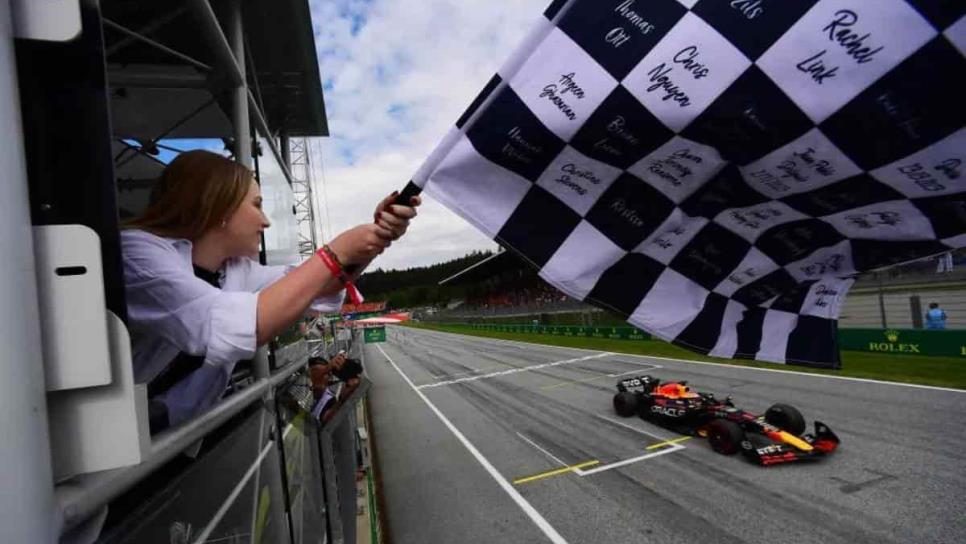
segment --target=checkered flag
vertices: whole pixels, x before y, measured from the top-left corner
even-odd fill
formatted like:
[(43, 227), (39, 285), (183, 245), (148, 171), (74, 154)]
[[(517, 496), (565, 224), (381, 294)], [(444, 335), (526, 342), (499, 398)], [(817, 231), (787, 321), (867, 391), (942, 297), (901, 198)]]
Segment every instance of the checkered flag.
[(836, 341), (837, 315), (854, 275), (966, 246), (966, 108), (961, 77), (966, 71), (966, 2), (925, 0), (558, 0), (418, 171), (413, 183), (538, 268), (541, 277), (572, 297), (612, 310), (655, 336), (704, 354), (833, 368), (841, 366)]

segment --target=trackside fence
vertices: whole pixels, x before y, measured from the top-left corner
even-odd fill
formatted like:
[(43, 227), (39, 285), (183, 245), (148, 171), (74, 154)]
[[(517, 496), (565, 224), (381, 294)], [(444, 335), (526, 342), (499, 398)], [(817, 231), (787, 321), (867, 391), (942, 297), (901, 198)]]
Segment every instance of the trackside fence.
[[(56, 485), (57, 518), (62, 542), (85, 544), (121, 544), (165, 541), (180, 544), (202, 544), (206, 542), (269, 542), (277, 544), (352, 544), (356, 543), (357, 489), (356, 473), (360, 468), (360, 406), (371, 385), (365, 375), (354, 392), (339, 405), (331, 420), (323, 424), (313, 418), (301, 403), (291, 401), (296, 391), (310, 392), (306, 365), (308, 354), (330, 356), (344, 348), (352, 357), (362, 357), (361, 333), (350, 331), (334, 341), (292, 346), (276, 351), (277, 369), (268, 377), (257, 379), (187, 424), (153, 436), (150, 455), (138, 465), (76, 477)], [(311, 392), (305, 400), (311, 406)]]
[[(838, 334), (840, 350), (928, 356), (960, 357), (966, 359), (966, 330), (889, 329), (873, 328), (841, 328)], [(448, 323), (444, 326), (464, 328), (472, 330), (540, 335), (642, 341), (654, 340), (651, 335), (634, 327), (581, 326), (514, 324)]]

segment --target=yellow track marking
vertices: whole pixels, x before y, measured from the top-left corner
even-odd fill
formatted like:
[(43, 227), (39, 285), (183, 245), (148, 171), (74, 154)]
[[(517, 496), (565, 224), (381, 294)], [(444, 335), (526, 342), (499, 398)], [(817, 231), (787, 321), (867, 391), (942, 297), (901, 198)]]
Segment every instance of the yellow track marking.
[(660, 448), (681, 442), (688, 440), (692, 438), (691, 436), (687, 436), (679, 438), (670, 440), (649, 446), (645, 450), (652, 450)]
[(570, 472), (587, 467), (599, 464), (600, 460), (594, 460), (574, 465), (568, 466), (527, 477), (520, 478), (513, 480), (513, 484), (517, 485), (553, 476)]

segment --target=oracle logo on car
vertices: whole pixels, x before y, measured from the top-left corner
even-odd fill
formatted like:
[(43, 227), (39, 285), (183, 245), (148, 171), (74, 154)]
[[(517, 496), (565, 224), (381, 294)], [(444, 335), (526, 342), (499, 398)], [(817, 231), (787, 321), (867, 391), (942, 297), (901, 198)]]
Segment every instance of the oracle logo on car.
[(655, 405), (651, 407), (651, 411), (655, 413), (671, 417), (681, 417), (685, 415), (686, 411), (687, 410), (681, 409)]

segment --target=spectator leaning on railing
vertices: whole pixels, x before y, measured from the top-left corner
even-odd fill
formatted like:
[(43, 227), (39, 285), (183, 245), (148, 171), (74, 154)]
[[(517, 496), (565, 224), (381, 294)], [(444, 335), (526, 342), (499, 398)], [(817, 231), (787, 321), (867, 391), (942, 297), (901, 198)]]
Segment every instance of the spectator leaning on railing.
[(359, 386), (362, 367), (358, 360), (347, 357), (345, 351), (341, 351), (328, 361), (321, 357), (310, 357), (309, 362), (309, 371), (315, 403), (312, 409), (312, 415), (321, 422), (326, 423), (333, 417), (337, 410), (354, 391)]
[[(166, 167), (153, 192), (151, 203), (144, 215), (126, 224), (121, 236), (127, 301), (136, 382), (148, 384), (152, 432), (184, 421), (215, 403), (223, 394), (235, 363), (253, 356), (258, 345), (265, 344), (300, 318), (311, 305), (318, 311), (337, 311), (343, 300), (343, 289), (378, 255), (404, 234), (421, 201), (415, 196), (408, 206), (392, 205), (395, 193), (381, 202), (375, 210), (375, 222), (350, 229), (337, 236), (313, 258), (296, 267), (264, 266), (253, 259), (259, 252), (262, 231), (270, 225), (261, 208), (262, 196), (250, 170), (217, 154), (204, 151), (183, 152)], [(345, 275), (342, 266), (356, 265), (354, 276)]]

